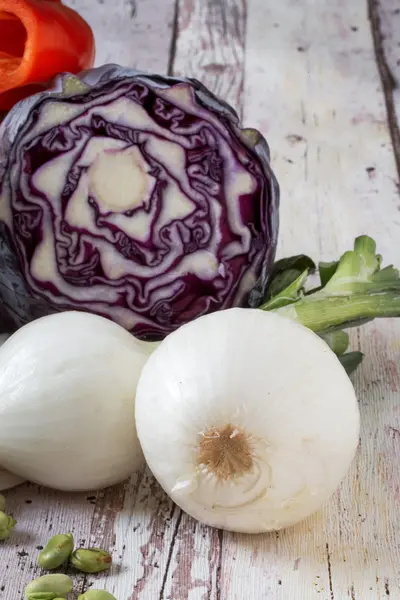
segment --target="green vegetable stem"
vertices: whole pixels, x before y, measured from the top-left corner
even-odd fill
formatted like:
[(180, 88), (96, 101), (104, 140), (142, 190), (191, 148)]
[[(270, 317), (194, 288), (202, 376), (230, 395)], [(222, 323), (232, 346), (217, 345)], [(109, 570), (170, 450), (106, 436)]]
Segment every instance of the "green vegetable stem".
[(88, 549), (78, 549), (73, 552), (70, 561), (73, 566), (78, 570), (87, 573), (97, 573), (109, 569), (112, 563), (112, 559), (110, 554), (104, 550), (97, 548), (92, 548)]
[(1, 493), (0, 495), (0, 511), (3, 512), (5, 511), (6, 506), (6, 502), (5, 498)]
[[(25, 589), (25, 596), (26, 600), (55, 600), (55, 598), (66, 598), (71, 591), (73, 586), (73, 581), (69, 576), (62, 574), (50, 574), (38, 578), (30, 582)], [(42, 594), (38, 596), (37, 594)]]
[(292, 303), (280, 308), (277, 312), (284, 315), (291, 316), (304, 325), (317, 332), (325, 332), (333, 329), (354, 326), (379, 317), (400, 317), (400, 280), (399, 271), (391, 265), (380, 270), (382, 257), (376, 253), (376, 245), (373, 239), (366, 236), (362, 236), (356, 239), (353, 251), (346, 252), (337, 263), (335, 270), (331, 267), (329, 279), (325, 271), (325, 286), (298, 296)]
[(51, 570), (59, 567), (69, 558), (73, 551), (74, 545), (74, 540), (72, 534), (68, 533), (69, 534), (60, 534), (56, 535), (49, 540), (44, 548), (40, 553), (38, 559), (38, 565), (43, 568)]
[(16, 520), (15, 520), (10, 516), (9, 516), (2, 511), (0, 511), (0, 540), (4, 540), (9, 538), (12, 530), (15, 526), (16, 524)]
[(339, 261), (319, 264), (320, 285), (307, 291), (307, 279), (309, 274), (313, 272), (313, 262), (307, 257), (301, 256), (280, 260), (272, 266), (270, 274), (269, 293), (259, 308), (274, 311), (298, 322), (321, 335), (338, 355), (345, 368), (351, 373), (363, 359), (360, 352), (345, 354), (343, 353), (348, 340), (345, 333), (341, 332), (334, 336), (330, 335), (340, 329), (360, 325), (376, 318), (400, 317), (400, 278), (399, 271), (391, 265), (381, 269), (382, 257), (376, 253), (376, 242), (368, 236), (360, 236), (355, 240), (354, 249), (343, 254)]

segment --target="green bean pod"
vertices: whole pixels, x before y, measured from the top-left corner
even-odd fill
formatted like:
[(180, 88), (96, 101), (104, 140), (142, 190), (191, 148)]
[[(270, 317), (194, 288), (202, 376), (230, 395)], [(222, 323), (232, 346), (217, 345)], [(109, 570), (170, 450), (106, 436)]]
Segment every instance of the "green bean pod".
[(56, 535), (49, 540), (46, 545), (40, 553), (38, 557), (38, 565), (45, 569), (51, 570), (59, 567), (69, 558), (73, 551), (74, 545), (74, 540), (72, 534), (68, 533), (69, 534), (60, 534)]
[(82, 548), (74, 551), (71, 556), (70, 563), (78, 570), (87, 573), (97, 573), (109, 569), (112, 563), (112, 558), (110, 554), (104, 550), (98, 548), (82, 549)]

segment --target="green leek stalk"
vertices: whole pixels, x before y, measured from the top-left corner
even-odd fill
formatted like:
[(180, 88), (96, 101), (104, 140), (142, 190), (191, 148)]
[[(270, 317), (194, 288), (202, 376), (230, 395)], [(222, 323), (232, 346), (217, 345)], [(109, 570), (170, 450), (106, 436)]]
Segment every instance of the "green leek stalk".
[(316, 271), (316, 267), (311, 259), (303, 255), (281, 260), (273, 265), (270, 275), (270, 284), (267, 296), (259, 308), (263, 310), (270, 310), (292, 319), (319, 334), (337, 355), (348, 372), (352, 372), (361, 362), (363, 355), (359, 352), (344, 353), (348, 346), (348, 335), (342, 329), (363, 324), (377, 318), (400, 317), (400, 278), (399, 271), (391, 265), (381, 269), (382, 257), (376, 253), (376, 245), (374, 240), (367, 236), (360, 236), (355, 241), (353, 250), (347, 252), (336, 262), (320, 263), (318, 268), (320, 283), (319, 287), (306, 291), (308, 276)]

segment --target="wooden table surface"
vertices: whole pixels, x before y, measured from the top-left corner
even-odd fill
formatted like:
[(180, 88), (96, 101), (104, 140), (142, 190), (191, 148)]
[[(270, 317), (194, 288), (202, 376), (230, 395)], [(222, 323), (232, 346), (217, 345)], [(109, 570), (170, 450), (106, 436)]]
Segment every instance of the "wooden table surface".
[[(334, 259), (351, 246), (355, 236), (365, 232), (375, 238), (386, 262), (400, 263), (400, 0), (101, 0), (69, 0), (94, 27), (98, 46), (97, 63), (117, 62), (151, 71), (195, 76), (236, 107), (247, 125), (261, 129), (271, 145), (273, 166), (281, 185), (281, 223), (279, 256), (305, 252), (318, 259)], [(379, 321), (352, 332), (352, 345), (367, 355), (354, 380), (363, 415), (360, 449), (345, 482), (326, 507), (304, 523), (285, 531), (252, 537), (213, 530), (190, 519), (170, 502), (147, 471), (134, 475), (130, 481), (98, 493), (68, 495), (26, 484), (6, 493), (9, 506), (19, 523), (11, 541), (0, 546), (0, 600), (22, 599), (24, 584), (40, 573), (34, 564), (40, 547), (53, 533), (72, 531), (78, 542), (112, 549), (115, 565), (110, 576), (76, 577), (76, 594), (91, 584), (108, 589), (120, 600), (346, 600), (400, 599), (400, 322)]]

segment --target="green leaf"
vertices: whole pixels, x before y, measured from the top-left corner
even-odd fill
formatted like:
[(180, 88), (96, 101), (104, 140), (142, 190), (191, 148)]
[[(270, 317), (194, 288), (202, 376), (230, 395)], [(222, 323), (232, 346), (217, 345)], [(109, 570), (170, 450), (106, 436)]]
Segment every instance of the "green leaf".
[(264, 310), (272, 310), (280, 308), (298, 301), (304, 294), (304, 285), (308, 276), (308, 270), (306, 270), (298, 276), (294, 281), (279, 293), (259, 307)]
[(334, 273), (325, 286), (323, 290), (327, 293), (333, 293), (336, 291), (347, 289), (353, 290), (353, 286), (360, 285), (371, 282), (374, 274), (380, 269), (381, 257), (376, 254), (376, 245), (374, 241), (367, 236), (361, 236), (355, 240), (353, 251), (348, 251), (342, 256)]
[(269, 286), (267, 296), (269, 300), (274, 297), (278, 295), (285, 289), (291, 285), (302, 273), (302, 271), (295, 269), (289, 269), (278, 274), (273, 280)]
[(320, 262), (319, 265), (319, 273), (321, 282), (321, 286), (324, 287), (335, 273), (338, 265), (339, 263), (338, 261), (334, 261), (332, 262)]
[(272, 265), (269, 275), (269, 283), (265, 300), (266, 301), (277, 295), (290, 285), (306, 270), (310, 273), (315, 272), (316, 266), (310, 257), (303, 255), (299, 255), (279, 260)]
[(339, 330), (319, 335), (328, 345), (334, 353), (338, 356), (340, 356), (344, 354), (348, 348), (349, 344), (349, 337), (348, 333), (342, 330)]
[(381, 270), (374, 273), (371, 278), (372, 281), (377, 282), (385, 283), (396, 282), (399, 278), (399, 270), (392, 265), (390, 265)]
[(339, 359), (342, 365), (345, 369), (348, 375), (351, 375), (358, 367), (362, 361), (364, 356), (362, 352), (354, 351), (356, 352), (351, 352), (341, 355)]

